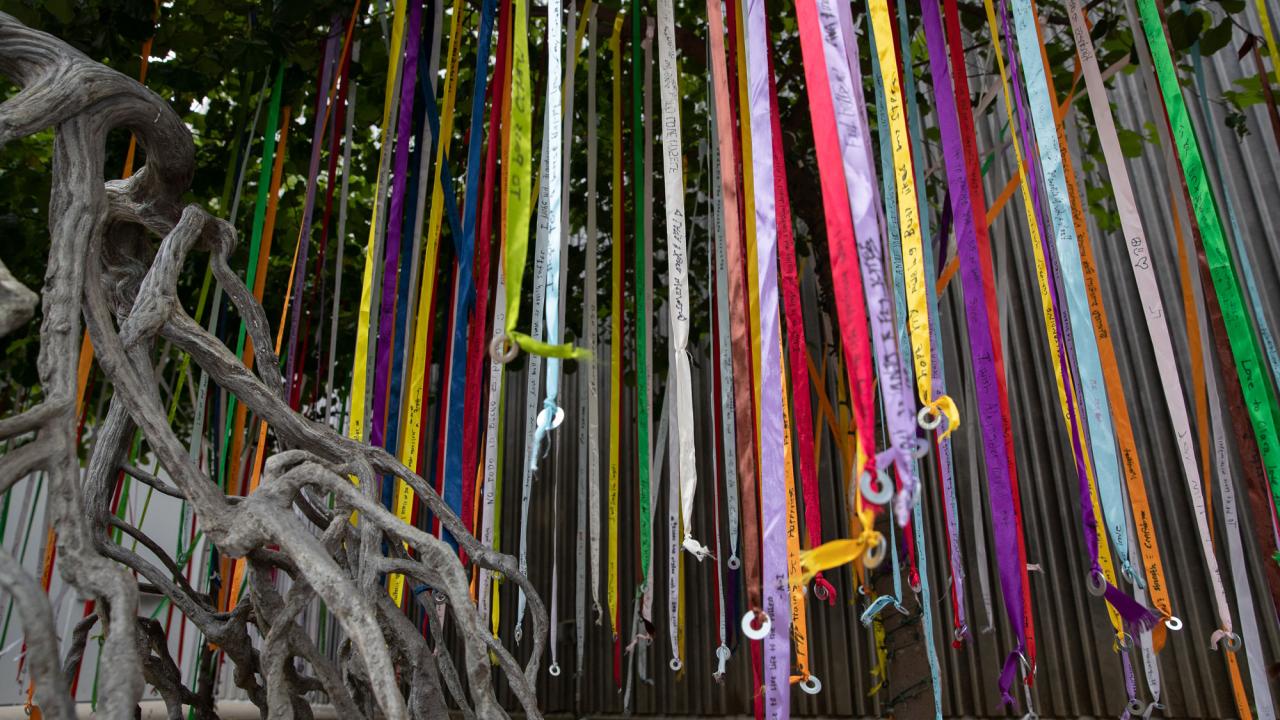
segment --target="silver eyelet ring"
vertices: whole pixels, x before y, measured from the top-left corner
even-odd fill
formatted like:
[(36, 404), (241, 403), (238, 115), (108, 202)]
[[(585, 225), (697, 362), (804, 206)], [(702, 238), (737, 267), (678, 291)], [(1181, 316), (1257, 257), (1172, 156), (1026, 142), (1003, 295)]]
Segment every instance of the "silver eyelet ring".
[(741, 566), (741, 562), (739, 558), (735, 555), (731, 555), (728, 559), (726, 563), (727, 567), (732, 570), (738, 570)]
[(1096, 597), (1102, 597), (1105, 593), (1107, 584), (1104, 576), (1100, 573), (1091, 573), (1087, 577), (1087, 584), (1089, 593)]
[(1177, 632), (1183, 628), (1183, 623), (1181, 619), (1175, 616), (1170, 616), (1165, 618), (1164, 619), (1164, 623), (1168, 630)]
[(876, 546), (865, 551), (863, 561), (865, 567), (873, 569), (879, 567), (883, 562), (888, 552), (888, 546), (882, 535), (879, 542)]
[(815, 675), (809, 675), (798, 683), (801, 690), (810, 695), (816, 695), (821, 692), (822, 684), (820, 680)]
[[(761, 640), (768, 636), (771, 631), (772, 624), (769, 615), (762, 611), (749, 611), (742, 617), (741, 626), (744, 635), (753, 640)], [(759, 622), (758, 626), (756, 625), (757, 617)]]
[(821, 601), (826, 601), (829, 595), (825, 586), (817, 584), (815, 584), (813, 590), (814, 597)]
[(1138, 717), (1143, 717), (1148, 705), (1137, 698), (1133, 698), (1126, 704), (1126, 710), (1130, 715)]
[(1225, 635), (1221, 642), (1222, 647), (1231, 652), (1234, 653), (1240, 650), (1242, 646), (1242, 640), (1239, 634), (1233, 632)]
[(515, 358), (519, 350), (518, 346), (506, 333), (496, 334), (491, 342), (489, 348), (490, 355), (492, 360), (500, 364), (506, 364)]
[(1118, 653), (1126, 652), (1133, 647), (1132, 636), (1122, 631), (1118, 633), (1113, 642), (1113, 650)]
[(669, 662), (670, 669), (674, 672), (680, 672), (683, 667), (682, 661), (678, 658), (672, 658)]
[(432, 597), (434, 601), (438, 604), (444, 604), (447, 602), (447, 598), (443, 592), (437, 589), (432, 589)]
[(943, 413), (931, 405), (921, 408), (917, 415), (917, 421), (919, 426), (926, 431), (931, 431), (940, 427), (944, 419)]
[(863, 471), (860, 480), (860, 488), (864, 499), (878, 505), (886, 505), (893, 497), (894, 487), (887, 473), (877, 470), (875, 479), (878, 483), (878, 489), (873, 489), (872, 485), (873, 479), (870, 471)]
[(558, 677), (561, 673), (560, 666), (556, 663), (552, 663), (548, 668), (548, 673), (553, 677)]
[(963, 643), (967, 637), (969, 632), (969, 628), (967, 623), (954, 628), (953, 629), (953, 639), (955, 643)]
[(548, 409), (544, 407), (538, 414), (536, 420), (538, 426), (543, 427), (548, 427), (552, 429), (558, 428), (562, 423), (565, 417), (565, 412), (564, 407), (556, 406), (554, 415), (547, 426), (547, 421)]

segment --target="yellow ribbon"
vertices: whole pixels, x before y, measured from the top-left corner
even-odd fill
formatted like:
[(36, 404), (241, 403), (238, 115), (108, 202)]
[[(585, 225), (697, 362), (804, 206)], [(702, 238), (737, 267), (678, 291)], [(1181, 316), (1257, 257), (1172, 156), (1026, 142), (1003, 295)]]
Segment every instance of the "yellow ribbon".
[(953, 400), (945, 394), (933, 399), (931, 374), (932, 364), (926, 285), (929, 280), (925, 274), (917, 194), (914, 179), (910, 145), (899, 82), (898, 63), (886, 0), (870, 0), (868, 7), (871, 18), (885, 95), (891, 141), (898, 206), (904, 275), (908, 309), (907, 319), (919, 399), (925, 411), (936, 417), (940, 411), (947, 421), (941, 440), (959, 428), (959, 411)]
[(610, 400), (610, 438), (608, 480), (608, 520), (609, 550), (607, 566), (607, 598), (610, 625), (615, 639), (619, 631), (617, 619), (618, 577), (619, 472), (621, 417), (621, 399), (623, 279), (622, 214), (623, 200), (621, 121), (621, 36), (624, 14), (620, 11), (616, 17), (609, 43), (613, 61), (612, 100), (612, 158), (613, 162), (612, 213), (612, 274)]
[[(374, 200), (368, 239), (366, 245), (361, 294), (357, 322), (357, 335), (350, 397), (349, 436), (358, 441), (364, 441), (365, 403), (368, 374), (368, 351), (375, 272), (378, 263), (377, 218), (382, 198), (381, 171), (375, 183)], [(381, 126), (379, 137), (386, 139), (391, 131), (390, 115), (398, 81), (405, 20), (405, 0), (395, 0), (391, 41), (388, 59), (387, 82)], [(383, 141), (379, 156), (379, 169), (386, 167), (392, 143)]]
[[(408, 396), (403, 405), (405, 431), (401, 442), (400, 455), (402, 463), (411, 470), (417, 467), (421, 435), (421, 412), (424, 396), (430, 321), (432, 314), (444, 199), (441, 170), (452, 133), (461, 50), (460, 38), (463, 34), (461, 26), (463, 0), (455, 0), (451, 23), (445, 86), (433, 179), (432, 200), (422, 267), (410, 366)], [(399, 519), (407, 523), (412, 521), (415, 498), (414, 490), (401, 478), (397, 478), (393, 511)], [(394, 602), (400, 606), (403, 596), (403, 575), (391, 574), (388, 579), (389, 591)], [(392, 144), (386, 141), (384, 148)]]

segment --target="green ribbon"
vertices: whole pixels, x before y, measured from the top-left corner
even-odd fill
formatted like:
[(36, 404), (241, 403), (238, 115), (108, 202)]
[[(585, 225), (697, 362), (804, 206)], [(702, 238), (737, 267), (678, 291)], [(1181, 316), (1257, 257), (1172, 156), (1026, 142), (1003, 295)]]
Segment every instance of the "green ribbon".
[(1180, 88), (1168, 43), (1154, 0), (1137, 0), (1142, 27), (1148, 41), (1194, 214), (1199, 227), (1211, 278), (1219, 300), (1238, 377), (1275, 501), (1280, 504), (1280, 442), (1277, 437), (1276, 420), (1280, 411), (1266, 379), (1266, 368), (1261, 362), (1259, 349), (1248, 318), (1211, 187), (1208, 182), (1205, 166)]
[(650, 463), (649, 419), (650, 415), (648, 377), (644, 366), (647, 356), (647, 319), (644, 312), (646, 291), (644, 266), (645, 262), (644, 224), (641, 215), (644, 202), (644, 179), (646, 171), (642, 145), (643, 126), (641, 117), (643, 72), (642, 65), (642, 26), (645, 18), (639, 0), (631, 0), (632, 131), (632, 147), (634, 167), (633, 187), (635, 191), (633, 206), (633, 216), (635, 259), (635, 291), (637, 353), (638, 437), (638, 456), (640, 535), (640, 566), (642, 574), (649, 565), (651, 550)]

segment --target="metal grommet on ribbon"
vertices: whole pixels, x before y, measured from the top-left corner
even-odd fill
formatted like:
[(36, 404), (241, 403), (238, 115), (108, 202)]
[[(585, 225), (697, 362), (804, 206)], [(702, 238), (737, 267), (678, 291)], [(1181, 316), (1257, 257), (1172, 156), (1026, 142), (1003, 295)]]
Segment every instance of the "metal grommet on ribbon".
[(552, 429), (558, 428), (562, 423), (565, 417), (565, 413), (564, 408), (556, 405), (554, 414), (550, 420), (550, 424), (548, 426), (548, 411), (550, 408), (545, 407), (537, 414), (536, 422), (539, 427), (548, 427)]
[(759, 610), (754, 611), (750, 611), (743, 616), (741, 623), (742, 632), (750, 639), (755, 640), (761, 640), (768, 636), (771, 630), (772, 624), (771, 620), (768, 614)]
[(1105, 577), (1099, 572), (1091, 572), (1087, 577), (1087, 585), (1090, 594), (1099, 597), (1104, 596), (1106, 590), (1107, 584)]
[(683, 667), (682, 661), (678, 658), (672, 658), (669, 662), (670, 669), (674, 672), (680, 672)]
[(1239, 650), (1242, 646), (1241, 638), (1237, 633), (1222, 629), (1218, 629), (1210, 636), (1210, 644), (1213, 649), (1225, 649), (1233, 653)]
[(968, 638), (969, 630), (967, 623), (953, 628), (953, 647), (957, 649), (963, 646), (964, 641)]
[(921, 408), (917, 415), (917, 422), (921, 428), (927, 431), (931, 431), (940, 427), (944, 419), (944, 415), (940, 409), (931, 403)]
[(864, 471), (860, 478), (860, 487), (863, 498), (872, 503), (879, 505), (886, 505), (893, 497), (894, 487), (890, 477), (883, 470), (877, 469), (876, 476), (878, 487), (873, 487), (873, 479), (870, 471)]
[(735, 555), (731, 555), (728, 559), (726, 563), (727, 567), (732, 570), (738, 570), (741, 566), (741, 562), (739, 558)]
[(1242, 646), (1242, 641), (1239, 634), (1233, 632), (1227, 634), (1224, 641), (1223, 646), (1227, 650), (1234, 653), (1240, 650)]
[[(865, 567), (873, 569), (879, 567), (883, 562), (888, 552), (888, 546), (882, 535), (879, 542), (874, 546), (865, 550), (863, 562)], [(859, 592), (865, 595), (864, 589), (860, 587)]]
[(441, 605), (447, 603), (447, 598), (443, 592), (437, 589), (432, 589), (432, 597), (436, 604)]
[(721, 645), (716, 649), (717, 669), (712, 675), (717, 682), (721, 682), (726, 671), (727, 667), (727, 663), (731, 656), (731, 652), (727, 645)]
[(1163, 621), (1167, 629), (1171, 631), (1180, 631), (1183, 627), (1183, 623), (1180, 618), (1173, 616), (1167, 616)]
[(561, 673), (561, 669), (558, 663), (552, 663), (548, 668), (548, 673), (553, 677), (558, 677)]
[(1147, 706), (1148, 705), (1137, 698), (1131, 698), (1126, 706), (1126, 712), (1133, 716), (1140, 717), (1145, 717)]
[(1133, 640), (1132, 636), (1122, 631), (1119, 631), (1113, 641), (1113, 651), (1119, 653), (1127, 652), (1133, 645)]
[(507, 364), (516, 357), (519, 349), (518, 345), (505, 333), (496, 334), (491, 342), (489, 348), (490, 357), (494, 361), (500, 364)]
[(801, 690), (810, 695), (816, 695), (821, 692), (822, 684), (820, 680), (815, 675), (809, 675), (798, 683)]

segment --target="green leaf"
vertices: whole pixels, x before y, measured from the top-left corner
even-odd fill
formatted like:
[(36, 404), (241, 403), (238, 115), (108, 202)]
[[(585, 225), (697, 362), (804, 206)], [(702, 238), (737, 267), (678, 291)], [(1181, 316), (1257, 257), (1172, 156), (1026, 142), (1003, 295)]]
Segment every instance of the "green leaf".
[(1244, 10), (1246, 5), (1246, 0), (1219, 0), (1219, 6), (1226, 12), (1230, 14), (1235, 14)]
[(1200, 51), (1203, 56), (1210, 56), (1217, 52), (1230, 43), (1233, 33), (1234, 26), (1230, 18), (1224, 18), (1221, 22), (1203, 34), (1200, 39)]
[(1124, 128), (1118, 128), (1117, 132), (1122, 152), (1125, 157), (1131, 158), (1140, 157), (1143, 151), (1144, 139), (1140, 133)]
[(1191, 47), (1199, 38), (1204, 22), (1204, 16), (1199, 13), (1173, 12), (1168, 17), (1169, 36), (1173, 51), (1185, 50)]

